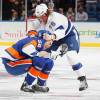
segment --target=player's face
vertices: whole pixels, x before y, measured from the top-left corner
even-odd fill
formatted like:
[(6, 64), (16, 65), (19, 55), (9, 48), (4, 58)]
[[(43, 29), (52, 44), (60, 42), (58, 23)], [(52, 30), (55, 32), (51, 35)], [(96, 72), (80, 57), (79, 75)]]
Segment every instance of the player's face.
[(46, 14), (42, 15), (39, 19), (41, 19), (39, 20), (45, 23), (46, 24), (48, 18)]
[(50, 35), (46, 33), (46, 35), (44, 32), (43, 36), (43, 40), (44, 39), (47, 41), (53, 40), (51, 38), (51, 35)]
[(53, 41), (51, 40), (47, 41), (46, 41), (44, 46), (46, 50), (48, 48), (52, 45)]

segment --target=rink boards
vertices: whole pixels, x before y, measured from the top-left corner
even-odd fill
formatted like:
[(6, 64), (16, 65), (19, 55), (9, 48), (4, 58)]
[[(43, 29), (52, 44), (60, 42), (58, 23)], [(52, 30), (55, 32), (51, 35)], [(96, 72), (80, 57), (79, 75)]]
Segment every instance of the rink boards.
[[(29, 28), (26, 23), (27, 22), (0, 22), (0, 28), (1, 26), (0, 31), (0, 46), (7, 46), (11, 45), (18, 40), (24, 37), (25, 37), (26, 33), (27, 33), (26, 30), (26, 25), (28, 30), (28, 28)], [(88, 23), (90, 22), (75, 22), (72, 24), (74, 24), (79, 33), (80, 37), (80, 45), (83, 47), (100, 47), (100, 23), (92, 22)], [(30, 25), (30, 21), (28, 24)], [(6, 29), (5, 27), (6, 25)]]
[[(100, 43), (87, 42), (85, 43), (86, 42), (81, 42), (80, 45), (82, 47), (100, 47)], [(16, 42), (1, 42), (0, 40), (0, 46), (10, 46)]]

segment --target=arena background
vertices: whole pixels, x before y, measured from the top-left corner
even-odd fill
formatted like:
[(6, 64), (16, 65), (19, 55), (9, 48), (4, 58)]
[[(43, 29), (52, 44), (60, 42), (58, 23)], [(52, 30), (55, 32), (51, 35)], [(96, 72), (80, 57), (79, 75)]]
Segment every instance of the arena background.
[[(81, 46), (96, 47), (100, 47), (100, 22), (99, 24), (100, 17), (99, 19), (100, 14), (99, 3), (100, 5), (100, 0), (53, 0), (55, 1), (49, 0), (0, 0), (0, 45), (11, 45), (16, 41), (25, 36), (26, 32), (26, 27), (28, 27), (26, 23), (26, 18), (27, 20), (34, 17), (34, 12), (36, 5), (40, 4), (41, 3), (45, 3), (48, 5), (49, 3), (53, 3), (55, 6), (54, 5), (54, 10), (65, 15), (66, 16), (71, 20), (72, 20), (73, 24), (75, 24), (76, 27), (79, 32), (80, 36), (80, 38)], [(80, 14), (80, 10), (81, 8), (81, 12)], [(85, 12), (86, 14), (84, 14)], [(87, 16), (85, 15), (87, 14)]]

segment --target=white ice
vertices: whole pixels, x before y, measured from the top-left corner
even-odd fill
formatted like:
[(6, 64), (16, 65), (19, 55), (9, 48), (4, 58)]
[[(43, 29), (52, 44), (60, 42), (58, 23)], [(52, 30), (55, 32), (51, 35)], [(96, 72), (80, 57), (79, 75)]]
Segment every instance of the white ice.
[[(86, 73), (88, 83), (89, 87), (86, 91), (80, 92), (78, 91), (79, 83), (76, 75), (72, 70), (67, 61), (66, 56), (62, 57), (64, 58), (59, 58), (55, 61), (55, 65), (52, 71), (48, 80), (47, 85), (49, 86), (50, 90), (48, 93), (27, 93), (20, 91), (20, 88), (24, 79), (25, 75), (17, 76), (19, 77), (14, 77), (10, 75), (4, 70), (3, 66), (0, 61), (0, 96), (0, 100), (100, 100), (100, 48), (90, 48), (81, 47), (79, 55), (80, 59), (84, 65), (84, 66)], [(2, 50), (6, 47), (0, 47), (0, 53), (2, 53)]]

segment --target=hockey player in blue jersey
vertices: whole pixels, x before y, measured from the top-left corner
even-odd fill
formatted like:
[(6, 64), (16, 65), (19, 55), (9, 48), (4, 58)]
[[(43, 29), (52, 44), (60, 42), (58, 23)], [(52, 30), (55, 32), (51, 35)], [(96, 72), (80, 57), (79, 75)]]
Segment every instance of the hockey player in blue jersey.
[[(21, 90), (27, 92), (36, 92), (34, 91), (48, 92), (49, 90), (49, 89), (46, 85), (46, 81), (48, 78), (50, 72), (53, 66), (53, 61), (47, 57), (46, 58), (45, 54), (43, 50), (51, 46), (52, 41), (46, 41), (42, 36), (41, 38), (33, 35), (37, 35), (37, 32), (35, 31), (30, 31), (28, 35), (31, 35), (25, 38), (20, 40), (10, 47), (9, 47), (3, 51), (2, 50), (2, 55), (1, 53), (0, 58), (2, 58), (2, 61), (8, 73), (9, 73), (16, 76), (16, 75), (20, 75), (26, 73), (27, 71), (27, 74), (23, 83), (21, 87)], [(35, 80), (36, 78), (38, 83), (32, 86), (32, 84)]]
[(55, 51), (57, 51), (60, 45), (65, 44), (66, 44), (68, 49), (67, 50), (66, 56), (67, 56), (69, 62), (72, 67), (73, 71), (75, 71), (78, 77), (79, 82), (80, 80), (80, 84), (79, 91), (81, 91), (87, 89), (88, 86), (85, 73), (84, 71), (84, 67), (82, 63), (81, 64), (79, 57), (78, 59), (78, 54), (80, 46), (79, 35), (76, 29), (70, 20), (69, 20), (63, 15), (53, 11), (51, 12), (50, 13), (48, 7), (44, 4), (39, 4), (41, 5), (37, 5), (35, 10), (35, 14), (37, 18), (32, 21), (32, 25), (36, 30), (43, 29), (50, 31), (51, 35), (48, 34), (45, 36), (46, 40), (53, 40), (53, 44), (52, 45), (48, 51), (52, 51), (51, 56), (53, 58), (57, 57), (59, 54)]

